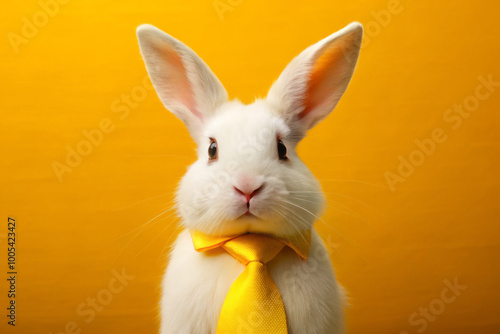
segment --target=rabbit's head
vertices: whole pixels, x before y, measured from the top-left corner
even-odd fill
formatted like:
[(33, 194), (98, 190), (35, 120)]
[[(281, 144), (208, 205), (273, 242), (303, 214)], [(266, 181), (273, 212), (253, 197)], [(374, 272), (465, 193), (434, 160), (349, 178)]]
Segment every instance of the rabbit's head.
[(198, 160), (189, 167), (180, 184), (177, 195), (177, 207), (185, 227), (209, 234), (226, 235), (248, 232), (269, 234), (284, 236), (309, 230), (322, 210), (324, 199), (319, 183), (297, 155), (296, 146), (310, 128), (329, 114), (337, 104), (347, 87), (357, 62), (362, 36), (362, 26), (358, 23), (351, 23), (343, 29), (307, 48), (288, 65), (271, 88), (266, 99), (260, 99), (247, 106), (237, 101), (228, 101), (228, 95), (221, 83), (202, 59), (183, 43), (150, 25), (141, 25), (137, 30), (141, 52), (154, 87), (165, 107), (182, 120), (198, 146)]

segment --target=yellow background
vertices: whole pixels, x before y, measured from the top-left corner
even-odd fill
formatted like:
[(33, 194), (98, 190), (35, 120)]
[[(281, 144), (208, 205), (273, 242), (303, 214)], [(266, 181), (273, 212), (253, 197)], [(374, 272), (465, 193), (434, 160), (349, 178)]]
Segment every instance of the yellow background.
[[(400, 1), (399, 6), (390, 1), (293, 1), (237, 0), (219, 17), (212, 1), (65, 1), (45, 23), (37, 0), (4, 2), (0, 15), (1, 133), (0, 266), (5, 277), (7, 218), (10, 214), (18, 219), (18, 292), (17, 327), (6, 325), (6, 279), (1, 279), (1, 333), (64, 333), (69, 322), (75, 322), (82, 333), (156, 333), (158, 326), (156, 311), (166, 253), (177, 232), (175, 214), (170, 212), (148, 224), (144, 224), (172, 205), (173, 192), (187, 165), (195, 160), (194, 145), (180, 121), (162, 107), (155, 93), (149, 89), (134, 30), (140, 23), (151, 23), (186, 43), (208, 63), (232, 96), (250, 103), (255, 96), (264, 96), (285, 65), (304, 48), (357, 19), (365, 25), (366, 39), (354, 77), (338, 108), (299, 145), (299, 152), (323, 185), (329, 205), (317, 227), (328, 246), (340, 282), (348, 289), (352, 303), (347, 315), (349, 333), (416, 333), (424, 327), (408, 320), (422, 307), (445, 307), (426, 324), (425, 333), (500, 333), (500, 231), (499, 224), (500, 156), (500, 86), (454, 129), (442, 118), (450, 107), (473, 100), (480, 76), (500, 81), (499, 8), (495, 1)], [(399, 157), (420, 157), (415, 140), (430, 139), (435, 128), (442, 128), (447, 138), (403, 181), (391, 187), (386, 180), (386, 172), (398, 173)], [(104, 118), (111, 120), (112, 128), (81, 162), (58, 180), (52, 163), (66, 164), (67, 146), (75, 149), (87, 140), (82, 131), (97, 129)], [(136, 277), (87, 323), (76, 309), (89, 298), (105, 295), (115, 269)], [(32, 22), (35, 16), (40, 27), (14, 49), (11, 36), (23, 36), (23, 17)], [(441, 295), (447, 281), (466, 286), (452, 303), (443, 303)], [(134, 93), (126, 109), (122, 97)]]

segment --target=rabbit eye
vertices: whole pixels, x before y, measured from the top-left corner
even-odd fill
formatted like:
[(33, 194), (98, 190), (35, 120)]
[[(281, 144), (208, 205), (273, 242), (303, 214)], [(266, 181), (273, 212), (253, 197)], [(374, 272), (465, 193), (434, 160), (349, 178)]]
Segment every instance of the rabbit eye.
[(217, 143), (215, 139), (214, 138), (210, 138), (210, 144), (208, 150), (209, 160), (216, 160), (218, 156)]
[(287, 151), (286, 147), (281, 140), (282, 139), (278, 139), (277, 143), (278, 155), (280, 160), (288, 160), (287, 156), (286, 155)]

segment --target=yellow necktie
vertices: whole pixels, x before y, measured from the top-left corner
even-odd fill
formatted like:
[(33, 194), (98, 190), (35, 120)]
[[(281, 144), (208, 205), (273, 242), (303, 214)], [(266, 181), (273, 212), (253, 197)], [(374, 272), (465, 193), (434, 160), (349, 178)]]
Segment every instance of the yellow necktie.
[(262, 334), (287, 334), (286, 314), (279, 290), (266, 269), (266, 263), (270, 261), (286, 246), (294, 250), (302, 259), (306, 259), (309, 251), (311, 234), (307, 232), (287, 240), (256, 234), (248, 234), (225, 237), (214, 237), (197, 232), (191, 233), (195, 249), (201, 252), (220, 247), (247, 267), (232, 285), (225, 299), (218, 322), (217, 334), (241, 334), (245, 333)]

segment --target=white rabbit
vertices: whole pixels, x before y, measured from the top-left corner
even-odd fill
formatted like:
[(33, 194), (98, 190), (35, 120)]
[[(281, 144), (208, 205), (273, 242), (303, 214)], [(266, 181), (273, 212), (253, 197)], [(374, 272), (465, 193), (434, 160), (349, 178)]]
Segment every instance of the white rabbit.
[(161, 333), (190, 334), (215, 333), (220, 312), (227, 293), (233, 282), (244, 269), (244, 265), (222, 250), (216, 250), (209, 255), (195, 251), (189, 231), (194, 230), (213, 235), (230, 235), (248, 232), (284, 237), (312, 229), (312, 240), (308, 260), (302, 261), (290, 248), (286, 248), (268, 264), (268, 269), (280, 292), (286, 312), (288, 332), (292, 334), (317, 333), (335, 334), (344, 332), (343, 293), (337, 282), (328, 254), (322, 241), (312, 226), (323, 208), (324, 198), (319, 183), (297, 155), (296, 146), (308, 130), (332, 111), (345, 91), (353, 73), (358, 57), (363, 31), (361, 24), (355, 22), (306, 49), (289, 64), (271, 88), (267, 97), (248, 105), (235, 101), (228, 101), (228, 95), (221, 83), (201, 58), (181, 42), (151, 25), (140, 25), (137, 30), (140, 47), (150, 77), (164, 106), (183, 121), (198, 146), (198, 160), (189, 167), (180, 184), (177, 194), (177, 207), (184, 228), (175, 243), (164, 278), (161, 306)]

